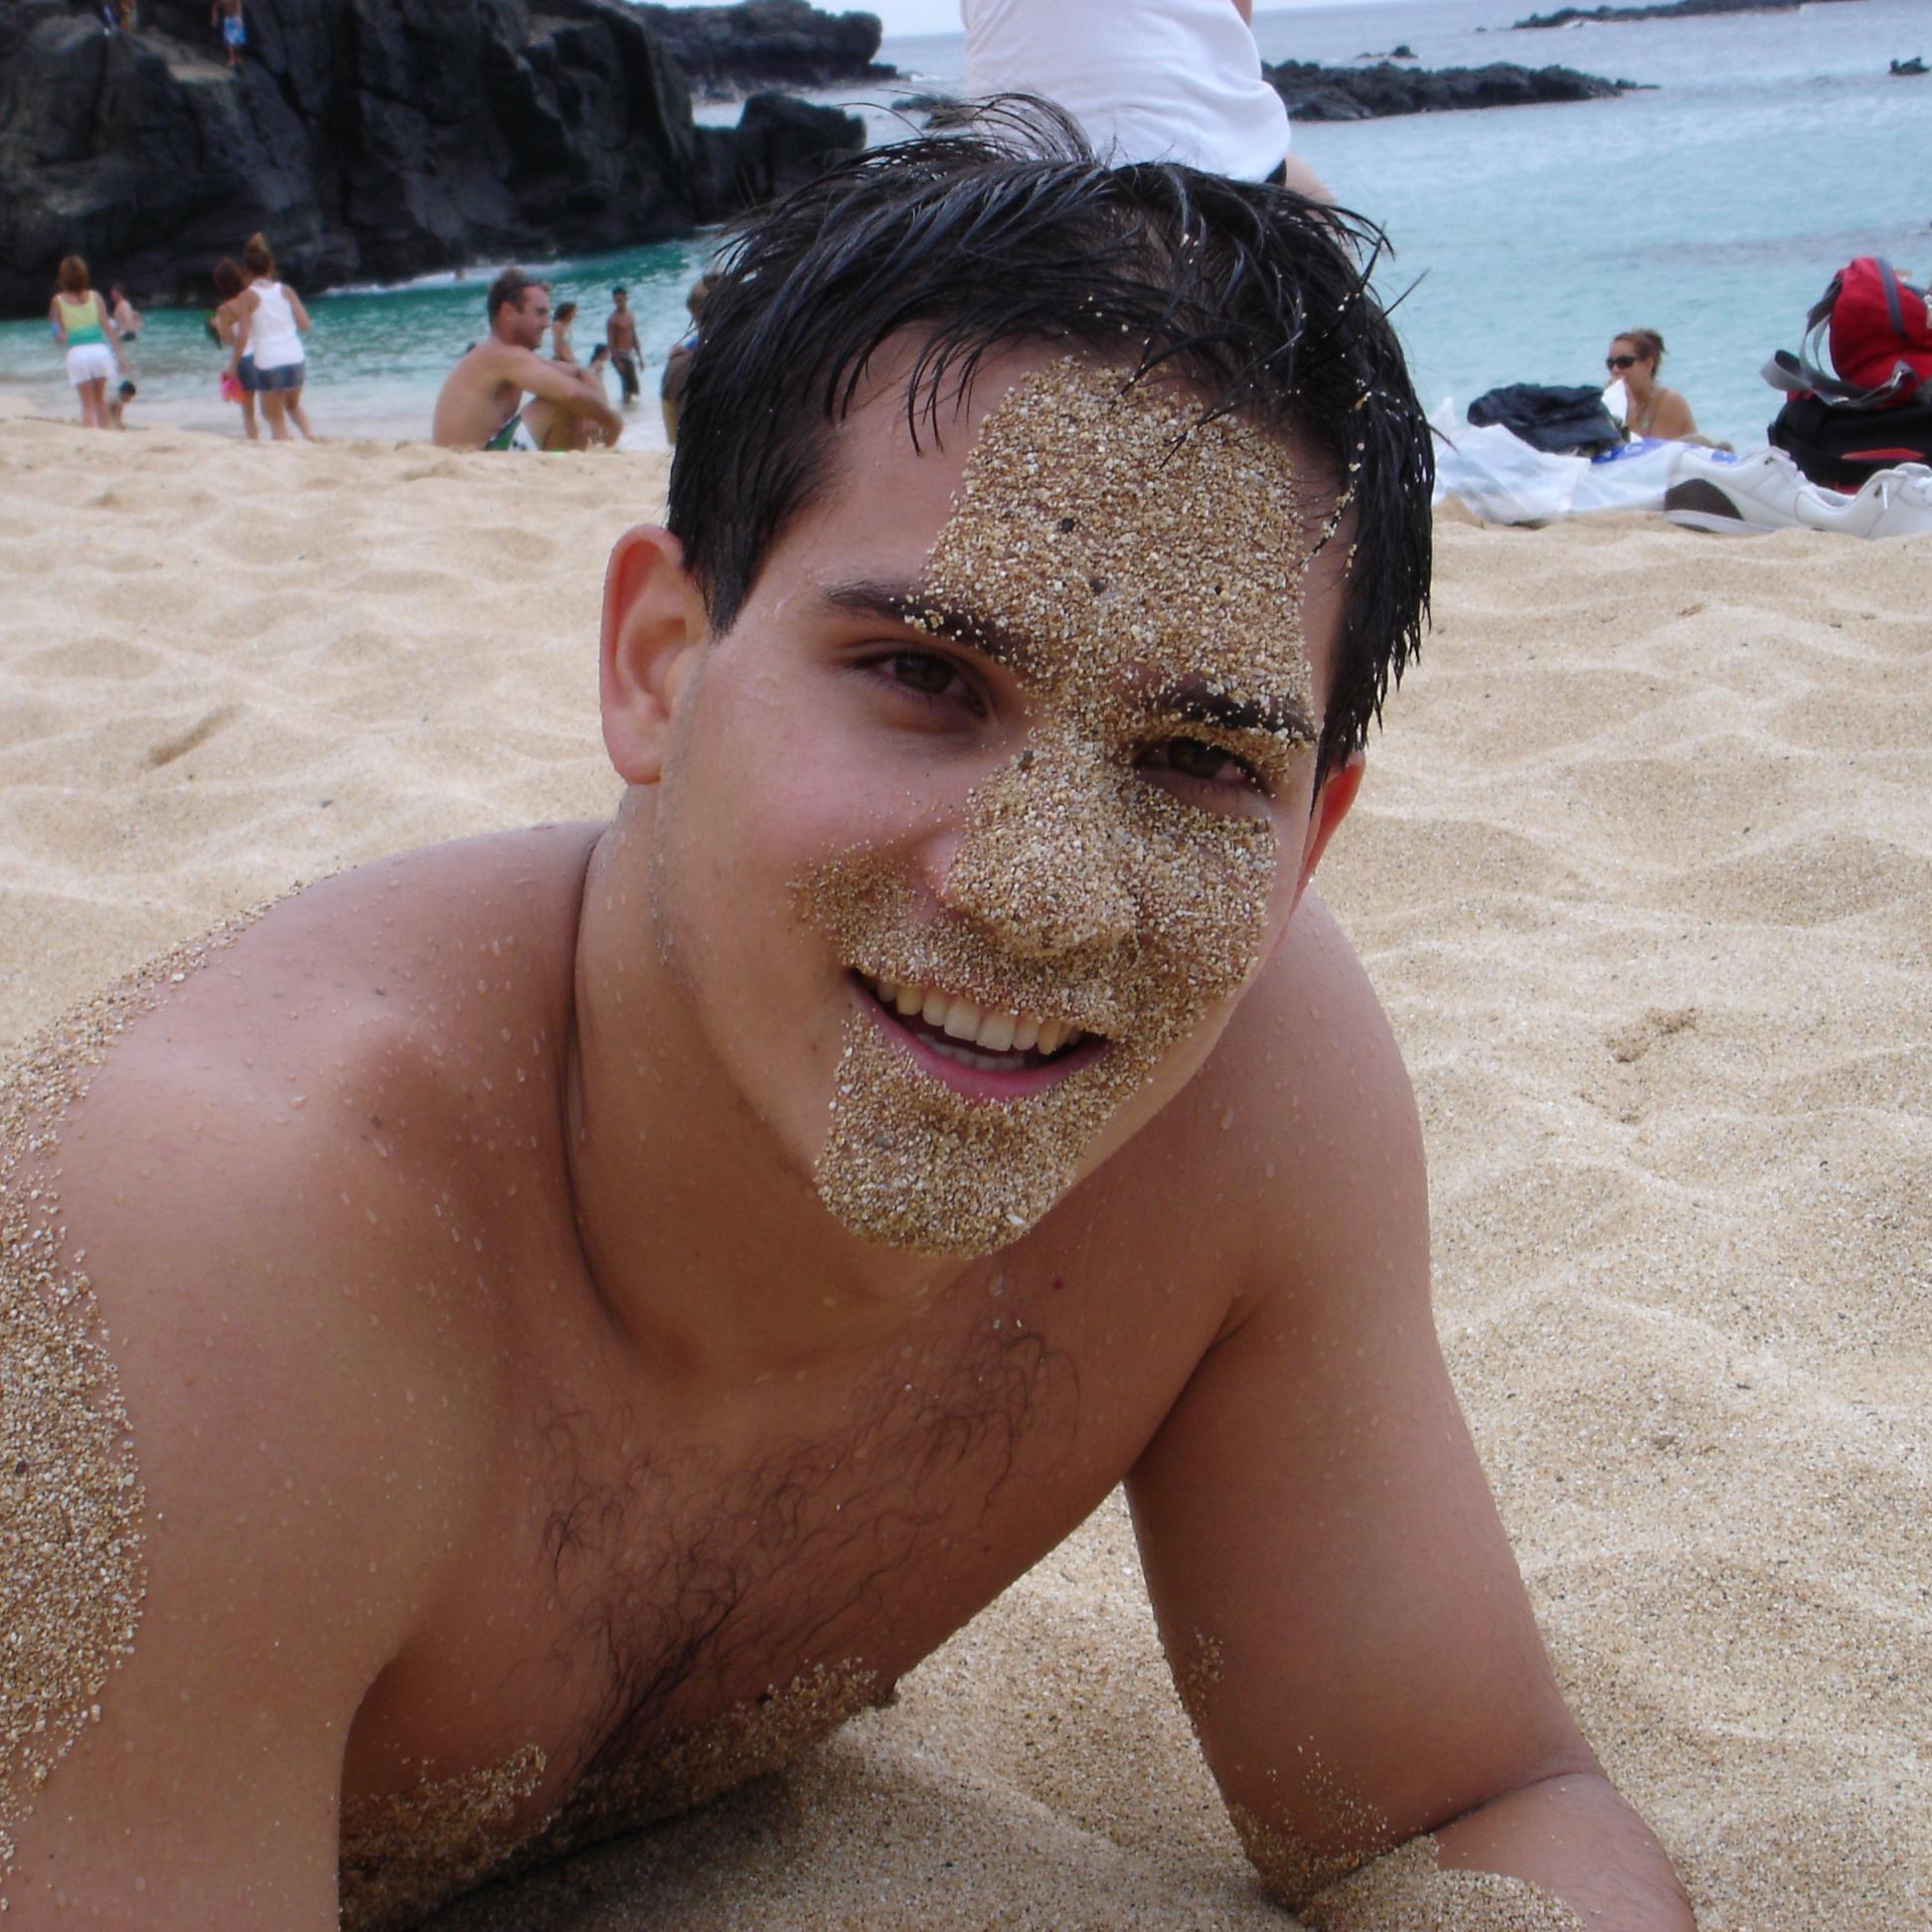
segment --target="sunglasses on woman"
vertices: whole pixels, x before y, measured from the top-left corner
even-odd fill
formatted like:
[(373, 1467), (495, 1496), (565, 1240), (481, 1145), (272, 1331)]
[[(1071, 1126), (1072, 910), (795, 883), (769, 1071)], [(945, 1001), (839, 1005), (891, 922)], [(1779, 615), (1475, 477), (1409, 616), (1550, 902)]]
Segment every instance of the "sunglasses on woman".
[(1635, 365), (1640, 359), (1636, 355), (1625, 354), (1606, 356), (1606, 368), (1615, 371), (1627, 370)]

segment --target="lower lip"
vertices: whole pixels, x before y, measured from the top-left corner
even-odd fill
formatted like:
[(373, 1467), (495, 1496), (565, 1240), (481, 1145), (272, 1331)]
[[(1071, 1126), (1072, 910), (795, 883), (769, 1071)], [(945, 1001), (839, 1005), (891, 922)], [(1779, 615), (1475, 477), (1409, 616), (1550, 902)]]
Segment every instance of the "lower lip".
[(897, 1014), (884, 1005), (864, 981), (854, 975), (850, 980), (859, 1001), (889, 1041), (916, 1060), (921, 1069), (969, 1099), (1007, 1102), (1030, 1097), (1053, 1086), (1097, 1058), (1107, 1046), (1106, 1041), (1090, 1036), (1052, 1058), (1006, 1071), (969, 1067), (936, 1049), (925, 1037), (903, 1027)]

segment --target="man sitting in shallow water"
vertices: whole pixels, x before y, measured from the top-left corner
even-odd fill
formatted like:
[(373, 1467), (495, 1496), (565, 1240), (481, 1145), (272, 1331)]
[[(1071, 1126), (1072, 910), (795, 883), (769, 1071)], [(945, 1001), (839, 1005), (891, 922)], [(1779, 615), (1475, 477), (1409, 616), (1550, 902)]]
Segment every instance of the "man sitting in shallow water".
[(493, 280), (486, 297), (490, 333), (460, 358), (440, 390), (432, 422), (432, 441), (441, 446), (471, 449), (553, 451), (585, 447), (595, 438), (614, 444), (622, 432), (622, 419), (606, 401), (600, 382), (586, 369), (538, 355), (550, 329), (553, 308), (544, 283), (512, 267)]
[(739, 242), (711, 298), (672, 480), (670, 529), (627, 532), (609, 562), (600, 651), (604, 740), (628, 788), (614, 821), (474, 841), (363, 867), (174, 956), (56, 1028), (0, 1088), (3, 1450), (12, 1924), (52, 1922), (58, 1896), (103, 1925), (401, 1926), (481, 1876), (695, 1802), (773, 1764), (888, 1689), (1126, 1480), (1160, 1626), (1206, 1753), (1262, 1876), (1315, 1925), (1343, 1914), (1358, 1870), (1402, 1842), (1412, 1923), (1681, 1929), (1691, 1921), (1661, 1850), (1600, 1772), (1557, 1692), (1435, 1343), (1420, 1137), (1402, 1065), (1364, 973), (1308, 883), (1358, 790), (1368, 721), (1416, 640), (1427, 575), (1429, 445), (1395, 343), (1328, 214), (1283, 191), (955, 140), (882, 150), (805, 189)]

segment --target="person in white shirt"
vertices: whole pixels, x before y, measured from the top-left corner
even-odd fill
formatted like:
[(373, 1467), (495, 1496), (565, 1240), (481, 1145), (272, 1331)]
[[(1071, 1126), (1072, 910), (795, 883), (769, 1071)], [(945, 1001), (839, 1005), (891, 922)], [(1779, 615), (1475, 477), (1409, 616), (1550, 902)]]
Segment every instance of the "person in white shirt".
[(311, 319), (294, 290), (276, 278), (274, 259), (265, 239), (257, 232), (243, 247), (242, 263), (252, 279), (236, 302), (239, 324), (232, 348), (232, 372), (258, 397), (273, 439), (290, 440), (290, 420), (307, 440), (314, 436), (301, 402), (306, 367), (301, 335), (309, 329)]
[(1172, 161), (1238, 180), (1282, 182), (1317, 200), (1330, 200), (1326, 186), (1290, 152), (1290, 127), (1285, 105), (1265, 78), (1251, 27), (1251, 0), (961, 0), (965, 39), (965, 87), (974, 98), (1024, 91), (1054, 101), (1076, 120), (1097, 154), (1113, 162)]

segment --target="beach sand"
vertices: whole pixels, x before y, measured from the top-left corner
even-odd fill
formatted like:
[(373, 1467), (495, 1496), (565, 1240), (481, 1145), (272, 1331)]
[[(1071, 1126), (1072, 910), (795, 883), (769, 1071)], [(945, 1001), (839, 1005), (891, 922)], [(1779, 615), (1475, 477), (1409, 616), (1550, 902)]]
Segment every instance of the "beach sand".
[[(1932, 1914), (1932, 1381), (1926, 1337), (1932, 1306), (1932, 539), (1872, 546), (1807, 532), (1718, 541), (1628, 516), (1531, 531), (1478, 528), (1441, 518), (1434, 635), (1372, 750), (1368, 786), (1324, 869), (1324, 887), (1368, 964), (1415, 1075), (1432, 1165), (1440, 1332), (1564, 1685), (1606, 1763), (1673, 1850), (1709, 1932), (1908, 1928)], [(10, 415), (0, 441), (0, 1040), (215, 918), (344, 865), (457, 835), (608, 810), (616, 791), (596, 734), (594, 639), (602, 565), (613, 536), (660, 506), (663, 458), (501, 459), (365, 443), (279, 450), (162, 430), (103, 436)], [(1117, 1501), (870, 1713), (779, 1780), (443, 1914), (445, 1928), (1281, 1926), (1246, 1872), (1164, 1674)]]

